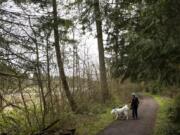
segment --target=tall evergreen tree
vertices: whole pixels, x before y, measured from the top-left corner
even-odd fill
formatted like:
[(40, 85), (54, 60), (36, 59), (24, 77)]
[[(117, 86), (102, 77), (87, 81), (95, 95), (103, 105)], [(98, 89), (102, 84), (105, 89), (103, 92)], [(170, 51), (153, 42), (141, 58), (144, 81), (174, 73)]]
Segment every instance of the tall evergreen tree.
[(108, 84), (106, 74), (106, 68), (105, 64), (104, 49), (103, 39), (102, 22), (102, 18), (101, 16), (102, 14), (100, 10), (100, 5), (99, 0), (94, 0), (94, 9), (95, 21), (96, 25), (97, 37), (98, 48), (99, 56), (99, 63), (100, 79), (101, 86), (102, 98), (103, 102), (106, 102), (109, 97), (110, 97), (108, 88)]
[(80, 21), (82, 25), (82, 29), (85, 31), (87, 29), (90, 31), (92, 31), (92, 27), (93, 27), (95, 23), (96, 28), (96, 32), (98, 48), (99, 58), (99, 64), (100, 82), (102, 98), (102, 102), (106, 102), (110, 97), (110, 95), (108, 87), (107, 77), (106, 72), (106, 68), (104, 52), (103, 33), (103, 23), (102, 25), (103, 19), (102, 7), (101, 1), (97, 0), (81, 0), (83, 1), (77, 1), (77, 3), (82, 6), (79, 6), (79, 8), (83, 8), (79, 10), (81, 10)]
[(59, 71), (60, 78), (59, 76), (60, 80), (61, 79), (63, 87), (69, 102), (71, 107), (72, 111), (76, 111), (77, 110), (77, 106), (73, 97), (71, 93), (67, 82), (66, 77), (64, 70), (64, 65), (62, 59), (61, 50), (60, 52), (59, 37), (60, 39), (58, 29), (58, 23), (57, 8), (57, 4), (56, 0), (52, 0), (53, 8), (53, 13), (54, 27), (53, 25), (54, 31), (54, 35), (55, 45), (54, 43), (55, 47), (57, 60)]

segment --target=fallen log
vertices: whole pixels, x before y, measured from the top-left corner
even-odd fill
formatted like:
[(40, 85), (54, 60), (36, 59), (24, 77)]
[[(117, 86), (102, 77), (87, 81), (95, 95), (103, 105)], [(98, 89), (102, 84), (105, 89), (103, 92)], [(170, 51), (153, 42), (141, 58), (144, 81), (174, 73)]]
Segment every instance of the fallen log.
[(34, 134), (35, 135), (41, 135), (45, 134), (47, 130), (48, 130), (52, 127), (59, 122), (59, 119), (53, 122), (45, 128), (40, 131), (39, 132)]

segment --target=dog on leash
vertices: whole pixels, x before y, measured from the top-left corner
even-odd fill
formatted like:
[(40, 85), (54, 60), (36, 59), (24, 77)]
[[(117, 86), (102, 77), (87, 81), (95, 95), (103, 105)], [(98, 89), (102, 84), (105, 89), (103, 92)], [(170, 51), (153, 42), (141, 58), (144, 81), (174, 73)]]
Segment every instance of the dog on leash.
[(118, 119), (123, 116), (127, 119), (125, 120), (128, 120), (128, 113), (129, 109), (128, 105), (124, 105), (124, 106), (120, 108), (116, 108), (112, 109), (111, 114), (115, 115), (115, 118)]

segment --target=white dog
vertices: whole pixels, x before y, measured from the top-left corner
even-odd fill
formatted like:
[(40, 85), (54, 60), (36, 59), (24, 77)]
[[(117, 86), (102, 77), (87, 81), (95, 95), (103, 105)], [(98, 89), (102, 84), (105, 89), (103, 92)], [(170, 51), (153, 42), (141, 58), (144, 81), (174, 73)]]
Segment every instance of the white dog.
[(128, 120), (128, 113), (129, 109), (128, 105), (125, 105), (121, 108), (116, 108), (112, 109), (111, 114), (115, 115), (116, 120), (117, 119), (121, 116), (124, 115), (127, 120)]

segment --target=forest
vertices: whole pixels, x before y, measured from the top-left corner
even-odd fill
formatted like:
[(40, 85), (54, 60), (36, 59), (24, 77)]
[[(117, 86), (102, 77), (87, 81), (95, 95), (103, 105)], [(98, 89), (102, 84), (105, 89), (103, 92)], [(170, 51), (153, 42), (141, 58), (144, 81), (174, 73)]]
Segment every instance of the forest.
[[(130, 108), (131, 96), (132, 93), (136, 93), (140, 100), (140, 118), (136, 121), (134, 120), (120, 121), (119, 127), (125, 128), (126, 135), (131, 135), (130, 130), (122, 125), (126, 122), (133, 125), (144, 122), (142, 116), (146, 117), (142, 110), (148, 110), (147, 105), (153, 102), (152, 108), (156, 108), (148, 118), (153, 117), (151, 135), (180, 135), (180, 0), (0, 0), (0, 135), (115, 135), (124, 134), (117, 130), (118, 134), (107, 127), (113, 126), (112, 122), (117, 122), (110, 113), (112, 109), (127, 104)], [(146, 135), (145, 132), (140, 132), (136, 135)], [(129, 117), (131, 117), (131, 110), (129, 110)]]

